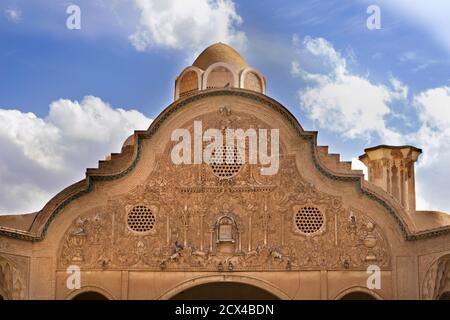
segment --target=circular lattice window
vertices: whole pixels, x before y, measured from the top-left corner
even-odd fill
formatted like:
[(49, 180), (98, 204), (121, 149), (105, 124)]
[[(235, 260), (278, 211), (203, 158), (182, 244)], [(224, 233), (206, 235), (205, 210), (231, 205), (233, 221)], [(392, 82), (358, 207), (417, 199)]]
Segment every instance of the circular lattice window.
[(133, 231), (141, 233), (145, 233), (150, 231), (154, 229), (155, 223), (155, 217), (153, 213), (150, 208), (145, 206), (139, 205), (132, 208), (132, 210), (128, 213), (127, 220), (128, 227)]
[(312, 206), (307, 206), (299, 209), (295, 214), (294, 221), (296, 226), (299, 231), (305, 234), (312, 234), (317, 232), (321, 229), (324, 224), (324, 219), (323, 215), (320, 210), (316, 207)]
[(209, 165), (214, 173), (217, 177), (226, 179), (236, 176), (243, 164), (242, 158), (240, 155), (236, 146), (225, 146), (223, 147), (217, 147), (212, 153), (209, 161)]

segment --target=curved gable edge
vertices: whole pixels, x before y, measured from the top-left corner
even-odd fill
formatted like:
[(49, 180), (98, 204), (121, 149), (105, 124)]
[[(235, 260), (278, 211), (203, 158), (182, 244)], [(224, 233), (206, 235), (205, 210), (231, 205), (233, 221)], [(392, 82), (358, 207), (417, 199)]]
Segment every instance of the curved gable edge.
[[(121, 178), (134, 169), (140, 158), (143, 139), (150, 139), (164, 122), (175, 112), (194, 101), (213, 96), (236, 96), (259, 102), (275, 110), (287, 121), (300, 137), (308, 141), (311, 149), (312, 159), (317, 170), (329, 179), (340, 181), (354, 182), (361, 193), (382, 205), (395, 220), (404, 238), (409, 241), (438, 236), (450, 233), (450, 226), (445, 226), (413, 233), (414, 225), (411, 219), (400, 205), (387, 193), (364, 180), (363, 174), (356, 171), (350, 171), (346, 173), (333, 172), (322, 163), (318, 154), (317, 137), (317, 131), (304, 131), (295, 117), (283, 106), (275, 100), (264, 95), (250, 90), (231, 88), (229, 89), (210, 89), (174, 102), (161, 112), (159, 116), (155, 119), (147, 130), (134, 132), (136, 143), (132, 146), (123, 147), (121, 154), (113, 154), (112, 161), (120, 162), (120, 170), (115, 172), (111, 171), (112, 166), (102, 167), (103, 160), (99, 162), (99, 168), (93, 169), (87, 169), (85, 179), (71, 185), (60, 192), (47, 203), (36, 215), (28, 231), (0, 226), (0, 235), (28, 241), (40, 241), (44, 239), (51, 223), (64, 208), (73, 201), (92, 191), (96, 181), (109, 181)], [(114, 156), (121, 159), (115, 161)]]

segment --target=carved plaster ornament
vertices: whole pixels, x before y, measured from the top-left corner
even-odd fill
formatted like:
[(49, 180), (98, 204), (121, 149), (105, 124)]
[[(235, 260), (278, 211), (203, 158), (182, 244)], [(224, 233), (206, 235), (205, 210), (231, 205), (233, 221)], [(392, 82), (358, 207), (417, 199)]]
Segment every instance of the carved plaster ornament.
[[(279, 173), (274, 176), (262, 176), (258, 165), (244, 164), (236, 175), (226, 179), (219, 179), (206, 164), (191, 166), (176, 166), (170, 160), (171, 144), (163, 152), (156, 155), (154, 169), (142, 184), (138, 185), (129, 192), (111, 199), (106, 206), (83, 214), (75, 220), (64, 236), (57, 267), (63, 270), (75, 261), (84, 269), (99, 268), (119, 270), (123, 269), (180, 271), (217, 271), (220, 265), (225, 272), (232, 265), (232, 271), (313, 270), (343, 270), (347, 269), (364, 270), (374, 260), (383, 269), (391, 268), (390, 254), (382, 232), (367, 214), (351, 207), (338, 196), (322, 192), (299, 173), (294, 155), (287, 154), (281, 149)], [(155, 217), (152, 232), (148, 233), (131, 232), (127, 224), (127, 208), (141, 205), (151, 208)], [(312, 229), (309, 236), (296, 232), (295, 217), (296, 209), (306, 207), (315, 208), (306, 222), (324, 220), (319, 230)], [(271, 127), (254, 117), (223, 109), (221, 113), (237, 127), (246, 128), (251, 124), (265, 128)], [(218, 128), (224, 117), (201, 117), (204, 128)]]
[(376, 237), (372, 233), (375, 227), (373, 223), (369, 221), (366, 225), (367, 234), (365, 238), (364, 239), (364, 244), (367, 249), (367, 253), (365, 259), (367, 261), (376, 261), (377, 259), (376, 255), (374, 254), (373, 249), (376, 245), (377, 241)]

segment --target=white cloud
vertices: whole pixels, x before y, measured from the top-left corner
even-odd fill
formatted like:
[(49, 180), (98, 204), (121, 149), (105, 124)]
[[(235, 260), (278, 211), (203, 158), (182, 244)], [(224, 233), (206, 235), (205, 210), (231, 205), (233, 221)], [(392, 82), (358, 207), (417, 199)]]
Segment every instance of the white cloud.
[(16, 23), (20, 21), (21, 19), (22, 14), (20, 10), (19, 9), (15, 9), (9, 8), (11, 9), (6, 9), (5, 12), (6, 18), (10, 21)]
[(97, 161), (103, 159), (108, 153), (120, 151), (121, 144), (134, 130), (147, 129), (152, 121), (136, 110), (115, 109), (97, 97), (87, 96), (81, 102), (62, 99), (51, 103), (48, 116), (43, 119), (38, 117), (32, 113), (23, 113), (17, 110), (0, 109), (0, 147), (2, 151), (0, 157), (0, 213), (13, 213), (39, 210), (52, 196), (63, 188), (84, 177), (85, 167), (97, 167)]
[(242, 48), (246, 40), (245, 33), (236, 29), (242, 22), (242, 18), (237, 13), (234, 3), (230, 0), (134, 0), (136, 8), (140, 11), (140, 22), (136, 32), (129, 37), (130, 40), (137, 50), (142, 51), (148, 48), (157, 47), (195, 51), (208, 45), (214, 42), (225, 42), (238, 48)]
[(413, 100), (413, 104), (418, 111), (418, 115), (421, 125), (418, 131), (410, 136), (409, 139), (423, 148), (424, 153), (417, 169), (417, 177), (418, 189), (422, 193), (420, 199), (418, 199), (418, 206), (425, 210), (425, 205), (434, 210), (441, 210), (445, 209), (449, 211), (450, 205), (448, 181), (448, 177), (450, 177), (450, 145), (450, 87), (445, 86), (427, 90), (415, 96)]
[(351, 73), (348, 69), (346, 59), (337, 52), (329, 42), (322, 38), (315, 38), (305, 37), (299, 48), (299, 42), (294, 40), (301, 58), (312, 62), (312, 67), (319, 70), (315, 72), (310, 72), (301, 67), (297, 61), (293, 61), (291, 73), (303, 78), (311, 86), (299, 91), (300, 102), (302, 107), (313, 121), (317, 122), (320, 126), (341, 134), (348, 138), (363, 138), (370, 140), (373, 135), (378, 135), (387, 143), (397, 143), (401, 138), (398, 133), (387, 127), (385, 118), (392, 114), (389, 103), (395, 100), (406, 99), (409, 90), (398, 80), (392, 77), (390, 78), (391, 88), (381, 84), (374, 84), (364, 77)]
[[(389, 10), (400, 16), (406, 17), (411, 23), (425, 30), (431, 34), (437, 43), (443, 45), (446, 49), (450, 51), (450, 37), (448, 31), (450, 28), (450, 21), (449, 17), (450, 7), (450, 1), (446, 0), (435, 0), (431, 1), (415, 0), (398, 0), (394, 1), (390, 0), (380, 0), (381, 12), (383, 15), (383, 10)], [(366, 0), (367, 2), (371, 2), (373, 0)]]
[(363, 171), (364, 176), (367, 181), (368, 178), (368, 169), (366, 165), (358, 159), (356, 158), (352, 158), (351, 164), (352, 170), (359, 170)]
[(430, 127), (434, 127), (442, 131), (450, 127), (450, 87), (442, 87), (426, 90), (428, 91), (423, 92), (415, 97), (414, 102), (419, 110), (419, 116), (424, 125)]
[[(422, 148), (424, 153), (419, 160), (416, 173), (417, 195), (417, 209), (422, 210), (433, 210), (450, 212), (450, 202), (448, 182), (450, 175), (450, 108), (450, 87), (446, 86), (431, 89), (415, 94), (410, 94), (407, 86), (392, 76), (388, 77), (389, 86), (371, 83), (366, 77), (353, 74), (348, 70), (346, 59), (324, 39), (307, 37), (302, 41), (294, 37), (293, 42), (299, 59), (292, 62), (291, 71), (292, 75), (300, 77), (309, 84), (308, 88), (299, 91), (299, 99), (302, 107), (310, 118), (319, 124), (319, 127), (332, 131), (343, 137), (353, 139), (377, 137), (381, 143), (394, 145), (409, 144)], [(395, 100), (399, 100), (409, 106), (408, 115), (395, 113), (392, 105)], [(405, 124), (411, 116), (418, 124), (417, 129), (408, 128), (409, 132), (402, 131), (399, 124)], [(352, 168), (364, 171), (367, 177), (367, 168), (355, 158), (352, 161)], [(386, 120), (387, 116), (402, 120), (388, 125)], [(307, 72), (308, 67), (319, 71)], [(306, 66), (300, 65), (300, 60)]]

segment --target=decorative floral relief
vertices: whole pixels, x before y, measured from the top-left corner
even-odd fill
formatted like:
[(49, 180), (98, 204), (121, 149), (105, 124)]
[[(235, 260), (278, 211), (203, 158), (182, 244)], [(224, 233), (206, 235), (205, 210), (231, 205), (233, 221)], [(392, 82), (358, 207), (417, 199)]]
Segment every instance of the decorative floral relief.
[[(60, 255), (59, 268), (78, 263), (82, 268), (171, 270), (215, 270), (222, 271), (245, 270), (326, 270), (365, 269), (368, 264), (376, 264), (385, 269), (390, 269), (390, 255), (384, 238), (378, 226), (365, 214), (343, 204), (341, 198), (321, 192), (299, 174), (294, 155), (281, 154), (278, 174), (271, 176), (260, 175), (260, 165), (244, 164), (237, 175), (227, 179), (218, 178), (207, 165), (174, 165), (170, 160), (171, 144), (157, 157), (154, 169), (143, 185), (138, 185), (128, 193), (109, 201), (108, 205), (93, 212), (88, 212), (75, 219), (65, 236)], [(253, 117), (233, 113), (229, 110), (216, 117), (201, 119), (205, 128), (270, 127)], [(295, 232), (295, 209), (308, 205), (317, 207), (323, 216), (323, 225), (318, 233), (307, 235)], [(127, 209), (137, 205), (151, 207), (156, 221), (151, 234), (139, 234), (131, 231), (127, 226)]]
[(431, 299), (436, 299), (442, 294), (444, 290), (448, 290), (448, 287), (450, 287), (450, 253), (438, 259), (431, 265), (426, 274), (423, 281), (422, 290), (422, 298), (430, 300)]
[(0, 288), (2, 292), (6, 295), (5, 299), (20, 300), (26, 299), (27, 295), (26, 285), (26, 281), (23, 275), (27, 273), (26, 272), (26, 263), (23, 258), (15, 257), (8, 257), (0, 255)]

